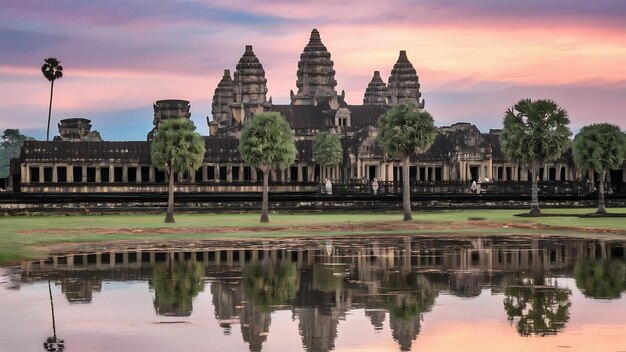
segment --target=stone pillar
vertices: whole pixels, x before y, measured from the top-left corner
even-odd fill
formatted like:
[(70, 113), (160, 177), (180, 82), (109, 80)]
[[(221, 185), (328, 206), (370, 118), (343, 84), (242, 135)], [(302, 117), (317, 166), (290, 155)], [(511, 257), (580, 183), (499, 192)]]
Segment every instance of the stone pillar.
[(562, 165), (560, 164), (559, 163), (557, 167), (556, 165), (556, 181), (564, 181), (562, 180), (561, 179), (561, 175)]
[(226, 176), (226, 182), (228, 183), (232, 183), (233, 179), (232, 174), (232, 165), (227, 165), (226, 170), (227, 175)]
[(153, 183), (154, 181), (155, 183), (155, 168), (152, 166), (150, 166), (149, 171), (149, 182)]
[(487, 177), (489, 180), (490, 182), (493, 178), (493, 159), (491, 155), (488, 159), (488, 172)]
[(114, 172), (114, 167), (115, 166), (111, 165), (109, 167), (109, 182), (113, 183), (114, 181), (115, 183)]
[(135, 176), (136, 174), (135, 180), (136, 178), (136, 182), (142, 182), (143, 180), (142, 181), (141, 169), (141, 165), (136, 165)]
[(256, 167), (251, 166), (250, 169), (250, 178), (251, 182), (256, 182), (257, 180), (257, 171)]
[(39, 183), (43, 183), (44, 181), (44, 171), (42, 166), (38, 166), (39, 176)]
[(99, 167), (96, 166), (95, 169), (96, 174), (95, 175), (95, 180), (98, 184), (99, 183), (102, 181), (101, 178), (101, 171), (102, 167), (101, 166)]
[(52, 182), (54, 183), (58, 183), (58, 179), (57, 166), (55, 163), (52, 167)]
[[(444, 163), (442, 167), (442, 180), (445, 181), (449, 181), (449, 176), (450, 170), (449, 165)], [(418, 169), (419, 171), (419, 168)]]
[(127, 181), (128, 183), (128, 165), (127, 167), (126, 165), (122, 167), (122, 182), (126, 183)]

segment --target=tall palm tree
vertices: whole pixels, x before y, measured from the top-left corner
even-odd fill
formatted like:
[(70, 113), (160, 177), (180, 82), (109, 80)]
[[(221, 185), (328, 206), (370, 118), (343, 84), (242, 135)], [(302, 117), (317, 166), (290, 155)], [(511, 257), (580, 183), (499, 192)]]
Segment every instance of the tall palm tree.
[(44, 76), (47, 80), (51, 82), (49, 109), (46, 140), (49, 141), (49, 133), (51, 117), (51, 111), (53, 95), (54, 82), (55, 80), (63, 77), (63, 68), (60, 64), (60, 60), (50, 57), (52, 58), (44, 59), (45, 62), (41, 69)]
[(400, 158), (403, 162), (402, 172), (403, 178), (403, 199), (404, 221), (408, 221), (412, 220), (410, 197), (409, 170), (409, 160), (411, 155), (427, 151), (433, 143), (437, 134), (437, 129), (434, 124), (432, 116), (426, 111), (421, 111), (414, 105), (408, 105), (402, 104), (392, 108), (380, 117), (378, 121), (378, 125), (379, 131), (377, 137), (377, 141), (381, 148), (390, 156), (394, 158)]
[(176, 174), (181, 175), (185, 172), (191, 173), (201, 167), (205, 152), (205, 143), (201, 135), (195, 131), (196, 128), (192, 121), (184, 118), (171, 118), (160, 122), (151, 145), (151, 160), (153, 165), (158, 169), (165, 172), (168, 178), (168, 202), (165, 223), (171, 223), (175, 222), (173, 213), (174, 209), (174, 181)]
[(506, 112), (503, 122), (504, 126), (500, 139), (503, 151), (510, 160), (528, 165), (531, 169), (532, 177), (531, 209), (528, 215), (537, 216), (541, 213), (538, 200), (538, 188), (537, 171), (539, 166), (545, 160), (556, 159), (560, 157), (567, 151), (571, 144), (570, 138), (571, 132), (568, 126), (570, 121), (566, 110), (562, 109), (553, 100), (540, 100), (522, 99)]
[(289, 124), (281, 114), (274, 112), (265, 112), (253, 117), (246, 125), (241, 134), (239, 149), (242, 158), (246, 164), (257, 168), (263, 172), (263, 184), (262, 205), (260, 223), (269, 223), (268, 206), (269, 174), (273, 168), (279, 167), (284, 168), (293, 163), (297, 155), (297, 151), (295, 145), (294, 133)]
[(576, 136), (574, 140), (573, 149), (574, 159), (577, 165), (582, 168), (597, 171), (599, 174), (599, 185), (597, 214), (607, 214), (604, 198), (604, 186), (607, 170), (616, 169), (620, 168), (626, 157), (626, 134), (620, 131), (618, 126), (606, 123), (584, 126)]

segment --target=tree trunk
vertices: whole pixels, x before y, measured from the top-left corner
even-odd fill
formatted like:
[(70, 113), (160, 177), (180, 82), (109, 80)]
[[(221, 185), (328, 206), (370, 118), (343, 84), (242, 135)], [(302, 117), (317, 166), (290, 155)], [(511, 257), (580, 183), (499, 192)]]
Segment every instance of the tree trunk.
[(49, 106), (49, 111), (47, 125), (47, 134), (46, 141), (49, 141), (49, 134), (51, 118), (51, 110), (53, 98), (53, 92), (54, 80), (52, 80), (51, 83), (50, 97)]
[(174, 182), (175, 172), (171, 169), (168, 176), (169, 177), (168, 188), (168, 200), (166, 216), (164, 223), (173, 223), (175, 222), (174, 217)]
[(599, 181), (598, 202), (598, 207), (596, 211), (596, 214), (603, 214), (601, 215), (607, 214), (606, 207), (605, 209), (604, 190), (604, 186), (606, 175), (606, 170), (602, 170), (599, 175)]
[(270, 168), (266, 167), (261, 169), (263, 172), (263, 184), (262, 205), (260, 223), (269, 223), (268, 208), (268, 200), (269, 178), (269, 174)]
[(410, 194), (409, 171), (409, 160), (410, 156), (406, 155), (403, 161), (402, 173), (403, 177), (403, 199), (404, 221), (409, 221), (413, 220), (412, 216), (411, 207)]
[(542, 213), (539, 206), (538, 195), (538, 188), (537, 171), (537, 167), (538, 163), (533, 161), (531, 165), (532, 188), (531, 197), (531, 208), (529, 214), (531, 216), (538, 216)]

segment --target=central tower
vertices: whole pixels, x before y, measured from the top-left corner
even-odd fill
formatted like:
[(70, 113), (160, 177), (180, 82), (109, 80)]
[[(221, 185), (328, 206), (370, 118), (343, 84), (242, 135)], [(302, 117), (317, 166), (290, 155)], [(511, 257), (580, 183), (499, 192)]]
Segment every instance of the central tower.
[(309, 42), (300, 56), (300, 60), (298, 63), (297, 78), (296, 85), (299, 91), (295, 95), (291, 91), (291, 103), (294, 105), (317, 105), (318, 102), (323, 102), (336, 101), (337, 95), (335, 88), (337, 84), (331, 56), (322, 42), (320, 35), (317, 29), (313, 29), (311, 33)]

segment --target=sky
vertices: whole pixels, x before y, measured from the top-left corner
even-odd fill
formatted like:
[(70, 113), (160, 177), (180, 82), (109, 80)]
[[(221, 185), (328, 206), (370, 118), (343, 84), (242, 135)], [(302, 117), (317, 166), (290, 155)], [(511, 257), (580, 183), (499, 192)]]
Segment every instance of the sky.
[(503, 113), (521, 98), (552, 99), (569, 112), (573, 132), (590, 123), (609, 122), (626, 128), (626, 1), (620, 0), (375, 0), (318, 0), (314, 1), (278, 0), (3, 0), (0, 12), (0, 129), (19, 128), (21, 132), (39, 139), (45, 139), (50, 87), (40, 70), (44, 58), (57, 57), (64, 67), (64, 77), (55, 83), (51, 135), (60, 119), (72, 117), (88, 117), (105, 140), (145, 140), (147, 132), (152, 128), (153, 102), (160, 99), (184, 99), (190, 101), (192, 118), (201, 134), (208, 135), (206, 117), (210, 115), (212, 94), (225, 69), (233, 71), (247, 44), (251, 45), (265, 69), (269, 93), (275, 104), (289, 104), (289, 90), (295, 90), (297, 63), (313, 28), (317, 28), (334, 62), (338, 92), (345, 91), (348, 104), (361, 104), (365, 88), (377, 69), (386, 82), (400, 50), (405, 50), (420, 79), (422, 96), (438, 127), (462, 121), (472, 123), (485, 133), (492, 128), (501, 128)]

